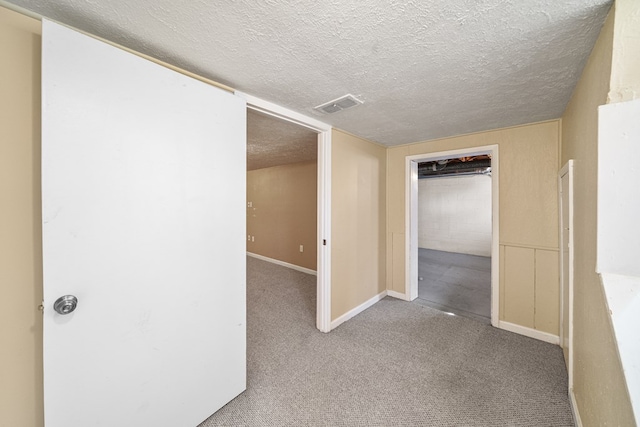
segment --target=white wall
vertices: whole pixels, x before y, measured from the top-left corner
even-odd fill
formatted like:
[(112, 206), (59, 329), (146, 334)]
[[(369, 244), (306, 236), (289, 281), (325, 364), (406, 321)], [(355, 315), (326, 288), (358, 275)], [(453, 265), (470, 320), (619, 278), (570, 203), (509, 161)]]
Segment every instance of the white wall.
[(640, 180), (640, 170), (637, 166), (637, 160), (640, 155), (640, 124), (637, 119), (640, 115), (640, 99), (599, 106), (598, 139), (597, 248), (596, 270), (601, 274), (601, 281), (605, 291), (621, 362), (626, 375), (627, 385), (636, 420), (640, 420), (640, 341), (637, 336), (637, 326), (640, 322), (640, 266), (637, 259), (640, 252), (640, 201), (637, 196), (637, 185)]
[(491, 177), (484, 175), (470, 175), (464, 176), (420, 179), (418, 183), (418, 206), (419, 212), (418, 223), (418, 246), (422, 248), (484, 256), (491, 256), (492, 219), (491, 184)]
[(640, 154), (640, 121), (640, 99), (632, 101), (599, 106), (598, 148), (597, 255), (596, 270), (601, 273), (609, 273), (640, 277), (640, 264), (637, 259), (640, 252), (640, 224), (638, 220), (640, 212), (640, 200), (637, 196), (637, 187), (640, 180), (640, 169), (637, 165)]

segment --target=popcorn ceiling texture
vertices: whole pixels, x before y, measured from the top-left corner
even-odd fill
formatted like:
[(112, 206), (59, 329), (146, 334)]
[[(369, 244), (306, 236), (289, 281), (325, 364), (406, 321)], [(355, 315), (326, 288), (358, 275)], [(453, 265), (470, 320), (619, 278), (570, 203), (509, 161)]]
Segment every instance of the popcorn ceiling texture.
[(44, 16), (97, 35), (272, 102), (309, 115), (317, 115), (312, 107), (351, 92), (366, 104), (318, 119), (354, 134), (389, 146), (561, 117), (613, 0), (371, 0), (366, 2), (350, 0), (248, 0), (192, 1), (158, 0), (148, 1), (108, 0), (10, 0), (14, 3)]
[(303, 127), (249, 110), (247, 116), (247, 171), (300, 162), (317, 160), (317, 140), (318, 134)]

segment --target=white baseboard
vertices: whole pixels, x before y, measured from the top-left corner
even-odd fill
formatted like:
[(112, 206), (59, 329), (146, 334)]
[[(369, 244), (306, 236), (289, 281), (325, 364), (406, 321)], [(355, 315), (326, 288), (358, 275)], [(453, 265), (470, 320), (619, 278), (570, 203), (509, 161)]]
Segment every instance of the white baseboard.
[(391, 290), (387, 290), (387, 296), (388, 296), (406, 301), (408, 301), (406, 294)]
[(583, 423), (582, 423), (578, 409), (577, 404), (575, 397), (575, 394), (572, 388), (569, 391), (570, 404), (574, 420), (575, 426), (578, 427), (583, 427)]
[(382, 299), (386, 296), (388, 291), (385, 290), (381, 293), (368, 300), (351, 310), (336, 319), (331, 322), (331, 330), (335, 329), (336, 327), (360, 313), (373, 305)]
[(247, 251), (247, 255), (261, 260), (269, 262), (289, 268), (305, 273), (317, 276), (317, 271), (313, 270), (282, 261), (253, 253)]
[(503, 321), (498, 321), (498, 328), (536, 339), (553, 344), (560, 345), (559, 336), (526, 327)]

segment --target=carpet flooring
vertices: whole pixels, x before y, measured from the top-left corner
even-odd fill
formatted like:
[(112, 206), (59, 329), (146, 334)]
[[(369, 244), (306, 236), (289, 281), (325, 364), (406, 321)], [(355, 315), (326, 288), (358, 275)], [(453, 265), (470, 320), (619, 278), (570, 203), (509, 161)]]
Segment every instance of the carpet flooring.
[(315, 277), (253, 258), (248, 258), (247, 309), (248, 382), (246, 391), (202, 423), (201, 427), (232, 426), (573, 426), (567, 394), (567, 376), (561, 351), (559, 347), (504, 331), (466, 318), (448, 315), (431, 308), (387, 297), (326, 335), (315, 329)]
[(418, 256), (419, 260), (418, 267), (418, 297), (413, 303), (426, 305), (439, 310), (450, 312), (490, 324), (491, 320), (491, 258), (487, 257), (419, 248)]

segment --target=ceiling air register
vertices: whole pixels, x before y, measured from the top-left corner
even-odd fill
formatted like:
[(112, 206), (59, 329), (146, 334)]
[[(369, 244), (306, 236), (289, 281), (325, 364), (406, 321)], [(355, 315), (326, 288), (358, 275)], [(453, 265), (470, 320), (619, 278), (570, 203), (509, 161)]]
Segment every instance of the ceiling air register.
[(350, 108), (363, 104), (363, 102), (351, 94), (348, 94), (333, 100), (317, 106), (313, 109), (323, 114), (331, 114)]

